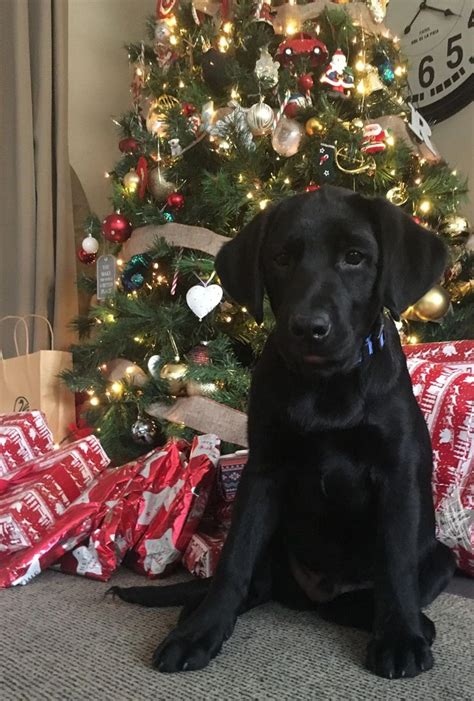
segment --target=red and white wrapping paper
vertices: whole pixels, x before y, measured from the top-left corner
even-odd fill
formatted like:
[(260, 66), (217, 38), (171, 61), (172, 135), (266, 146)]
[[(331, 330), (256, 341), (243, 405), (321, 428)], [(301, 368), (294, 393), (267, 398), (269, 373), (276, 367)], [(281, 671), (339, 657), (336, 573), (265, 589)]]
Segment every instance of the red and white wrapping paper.
[(162, 489), (165, 477), (178, 465), (185, 466), (186, 460), (185, 451), (189, 446), (185, 441), (168, 443), (164, 448), (155, 450), (120, 468), (112, 469), (101, 475), (97, 482), (81, 499), (84, 503), (96, 501), (98, 508), (94, 525), (89, 538), (61, 559), (58, 566), (64, 572), (83, 575), (96, 579), (107, 581), (120, 564), (128, 550), (133, 547), (146, 530), (149, 522), (162, 506), (166, 499), (168, 492), (166, 488)]
[(183, 557), (182, 563), (190, 573), (201, 578), (205, 578), (213, 576), (224, 544), (228, 533), (228, 529), (218, 528), (210, 532), (201, 530), (193, 534)]
[(407, 345), (403, 346), (404, 353), (408, 359), (426, 360), (432, 362), (453, 365), (461, 365), (466, 371), (474, 373), (474, 341), (466, 340), (458, 340), (460, 341), (442, 342), (436, 342), (432, 343)]
[(0, 415), (0, 478), (4, 477), (24, 463), (53, 449), (53, 439), (52, 434), (46, 423), (45, 416), (41, 411), (31, 411)]
[(424, 415), (432, 439), (434, 467), (432, 484), (436, 515), (438, 538), (456, 552), (459, 568), (474, 576), (474, 341), (458, 341), (450, 343), (425, 344), (419, 347), (415, 356), (411, 346), (407, 362), (412, 381), (414, 394)]
[(82, 494), (98, 473), (102, 471), (110, 462), (97, 439), (91, 436), (58, 450), (51, 452), (27, 462), (0, 482), (0, 492), (5, 492), (0, 498), (0, 564), (3, 555), (30, 547), (45, 533), (51, 530), (57, 521), (77, 497)]
[(215, 470), (220, 454), (219, 449), (220, 441), (217, 436), (211, 434), (194, 437), (188, 463), (184, 465), (176, 460), (167, 475), (163, 476), (158, 494), (150, 493), (147, 499), (147, 507), (141, 516), (141, 522), (147, 527), (143, 535), (131, 551), (127, 553), (125, 561), (136, 571), (150, 577), (160, 576), (170, 569), (182, 556), (193, 533), (197, 528), (205, 509), (215, 474)]

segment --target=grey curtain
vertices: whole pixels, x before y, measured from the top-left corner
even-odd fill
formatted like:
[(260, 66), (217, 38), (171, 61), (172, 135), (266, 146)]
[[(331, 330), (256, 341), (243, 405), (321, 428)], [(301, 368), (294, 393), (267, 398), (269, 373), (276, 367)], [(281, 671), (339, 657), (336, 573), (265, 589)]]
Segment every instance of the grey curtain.
[[(56, 348), (66, 348), (73, 339), (68, 323), (77, 312), (74, 233), (68, 146), (68, 62), (67, 58), (68, 0), (0, 0), (0, 231), (1, 237), (0, 260), (0, 315), (37, 313), (49, 317), (55, 331)], [(48, 347), (47, 330), (36, 320), (32, 326), (34, 350)], [(12, 329), (4, 323), (0, 328), (1, 346), (6, 357), (13, 352), (8, 340)]]

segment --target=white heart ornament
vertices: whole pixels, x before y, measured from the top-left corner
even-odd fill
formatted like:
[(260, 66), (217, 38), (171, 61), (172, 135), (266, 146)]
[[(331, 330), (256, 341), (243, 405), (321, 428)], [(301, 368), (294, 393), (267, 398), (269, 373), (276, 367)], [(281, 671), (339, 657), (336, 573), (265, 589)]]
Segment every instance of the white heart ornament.
[(186, 295), (186, 302), (195, 315), (199, 318), (200, 321), (216, 307), (220, 302), (223, 296), (223, 290), (218, 284), (206, 285), (196, 285), (190, 288)]

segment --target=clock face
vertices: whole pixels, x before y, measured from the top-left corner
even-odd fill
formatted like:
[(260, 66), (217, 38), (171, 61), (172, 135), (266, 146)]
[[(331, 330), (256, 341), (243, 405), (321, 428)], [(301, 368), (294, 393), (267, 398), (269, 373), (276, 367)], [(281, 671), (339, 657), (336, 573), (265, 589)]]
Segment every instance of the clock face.
[(409, 61), (408, 79), (411, 93), (410, 101), (427, 118), (439, 121), (446, 118), (466, 105), (472, 100), (473, 81), (472, 76), (474, 25), (474, 12), (472, 0), (426, 0), (419, 2), (408, 0), (402, 0), (396, 9), (398, 29), (401, 37), (401, 49)]

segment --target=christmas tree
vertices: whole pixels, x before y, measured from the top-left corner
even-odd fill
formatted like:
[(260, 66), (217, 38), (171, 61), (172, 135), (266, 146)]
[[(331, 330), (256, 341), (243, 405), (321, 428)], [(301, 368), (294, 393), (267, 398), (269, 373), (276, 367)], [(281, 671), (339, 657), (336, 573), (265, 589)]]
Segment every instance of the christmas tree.
[[(196, 0), (179, 4), (173, 0), (159, 0), (156, 15), (148, 23), (149, 41), (127, 47), (133, 72), (131, 111), (118, 118), (120, 158), (111, 172), (113, 212), (102, 222), (93, 216), (86, 224), (86, 237), (77, 256), (89, 267), (80, 284), (92, 294), (98, 291), (88, 315), (75, 320), (81, 341), (74, 349), (75, 370), (64, 377), (71, 388), (83, 393), (85, 417), (117, 462), (143, 452), (169, 435), (187, 435), (191, 430), (214, 431), (237, 445), (231, 432), (217, 430), (226, 406), (245, 412), (251, 368), (273, 323), (269, 312), (259, 326), (242, 307), (223, 296), (212, 262), (223, 241), (233, 236), (259, 211), (285, 197), (332, 183), (372, 196), (382, 195), (443, 237), (449, 246), (450, 260), (443, 281), (404, 314), (400, 332), (406, 342), (468, 337), (473, 314), (473, 254), (468, 245), (468, 223), (457, 211), (467, 184), (443, 161), (430, 140), (430, 127), (407, 102), (406, 67), (395, 37), (383, 25), (385, 1), (342, 3), (320, 1), (272, 6), (268, 2)], [(175, 397), (207, 399), (189, 411)], [(99, 252), (97, 276), (89, 274)]]

